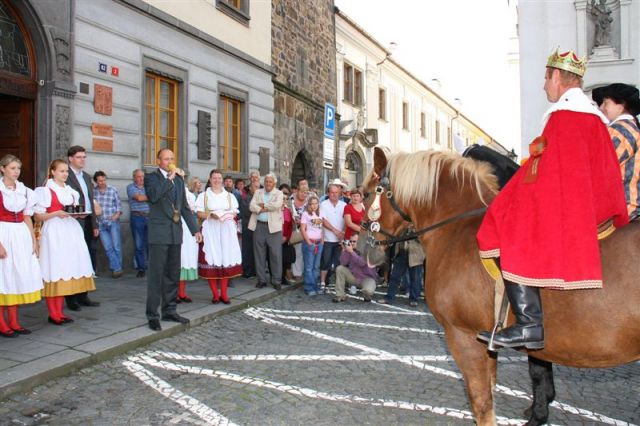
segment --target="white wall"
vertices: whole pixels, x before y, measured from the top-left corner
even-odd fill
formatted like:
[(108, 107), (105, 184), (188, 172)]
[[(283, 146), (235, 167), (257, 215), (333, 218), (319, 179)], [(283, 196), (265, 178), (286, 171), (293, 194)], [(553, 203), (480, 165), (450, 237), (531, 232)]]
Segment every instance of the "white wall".
[(271, 64), (271, 0), (250, 0), (249, 10), (250, 18), (249, 25), (244, 25), (216, 8), (216, 0), (191, 0), (187, 1), (143, 0), (157, 8), (232, 46), (237, 49), (267, 64)]

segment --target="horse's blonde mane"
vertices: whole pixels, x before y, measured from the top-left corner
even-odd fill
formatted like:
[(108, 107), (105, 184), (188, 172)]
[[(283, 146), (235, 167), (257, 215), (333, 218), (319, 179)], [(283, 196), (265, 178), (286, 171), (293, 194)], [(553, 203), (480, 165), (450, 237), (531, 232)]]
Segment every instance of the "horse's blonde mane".
[[(448, 167), (450, 176), (456, 180), (462, 189), (466, 181), (472, 186), (482, 202), (486, 204), (482, 194), (486, 187), (491, 193), (497, 193), (497, 179), (492, 173), (491, 167), (486, 163), (465, 158), (454, 152), (435, 151), (431, 150), (412, 153), (397, 153), (389, 157), (387, 169), (392, 181), (394, 197), (402, 204), (411, 202), (430, 206), (437, 200), (440, 176), (444, 168)], [(370, 182), (370, 175), (366, 180), (365, 185)]]

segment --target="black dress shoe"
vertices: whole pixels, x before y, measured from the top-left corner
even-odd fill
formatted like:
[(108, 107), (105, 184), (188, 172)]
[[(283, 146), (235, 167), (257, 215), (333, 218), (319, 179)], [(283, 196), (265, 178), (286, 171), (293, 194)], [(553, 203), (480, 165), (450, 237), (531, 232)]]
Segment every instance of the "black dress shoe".
[(25, 335), (31, 334), (32, 333), (30, 330), (23, 327), (19, 329), (13, 329), (14, 333)]
[(148, 321), (148, 325), (150, 329), (154, 331), (158, 331), (162, 330), (160, 323), (160, 321), (156, 319), (153, 319)]
[(141, 278), (145, 277), (146, 274), (145, 271), (138, 271), (136, 275), (137, 278)]
[(256, 285), (256, 288), (263, 288), (267, 286), (267, 284), (266, 283), (262, 283), (258, 282)]
[(226, 299), (221, 299), (221, 302), (224, 304), (229, 305), (231, 303), (230, 300)]
[(93, 301), (88, 298), (86, 298), (78, 301), (78, 304), (84, 306), (91, 307), (95, 307), (100, 306), (100, 302)]
[(162, 318), (163, 321), (168, 321), (177, 322), (183, 324), (189, 324), (190, 320), (177, 314), (178, 313), (175, 313), (171, 314), (163, 315)]
[(72, 311), (80, 311), (82, 310), (80, 305), (76, 303), (75, 304), (71, 304), (67, 303), (67, 308)]
[(282, 285), (280, 284), (272, 284), (273, 288), (279, 291), (282, 289)]

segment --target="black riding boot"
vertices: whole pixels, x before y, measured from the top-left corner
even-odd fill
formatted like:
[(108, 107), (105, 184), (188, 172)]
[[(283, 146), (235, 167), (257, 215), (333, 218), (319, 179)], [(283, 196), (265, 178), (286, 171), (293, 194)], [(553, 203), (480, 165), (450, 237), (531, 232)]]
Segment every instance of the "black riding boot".
[[(516, 323), (510, 327), (506, 328), (495, 334), (493, 342), (495, 347), (524, 347), (528, 349), (542, 349), (544, 345), (543, 314), (539, 290), (537, 287), (527, 286), (511, 283), (505, 281), (505, 290), (513, 312), (516, 318)], [(488, 342), (491, 337), (491, 332), (484, 331), (478, 335), (478, 339)]]

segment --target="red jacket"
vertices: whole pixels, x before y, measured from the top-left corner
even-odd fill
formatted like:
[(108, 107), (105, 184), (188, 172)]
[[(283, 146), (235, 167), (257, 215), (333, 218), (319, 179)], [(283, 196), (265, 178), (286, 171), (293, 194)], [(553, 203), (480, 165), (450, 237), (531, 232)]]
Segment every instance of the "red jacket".
[(606, 127), (597, 115), (564, 110), (552, 112), (543, 132), (547, 145), (539, 158), (531, 157), (492, 202), (477, 235), (481, 257), (499, 257), (504, 278), (518, 284), (563, 289), (596, 288), (603, 286), (597, 229), (598, 225), (610, 219), (619, 227), (629, 223), (623, 188), (620, 181), (619, 165)]

